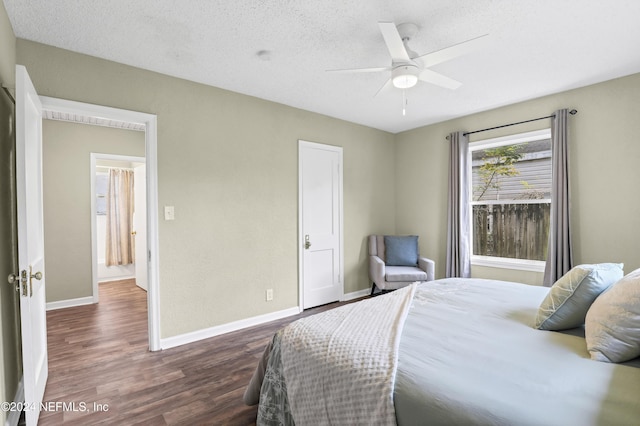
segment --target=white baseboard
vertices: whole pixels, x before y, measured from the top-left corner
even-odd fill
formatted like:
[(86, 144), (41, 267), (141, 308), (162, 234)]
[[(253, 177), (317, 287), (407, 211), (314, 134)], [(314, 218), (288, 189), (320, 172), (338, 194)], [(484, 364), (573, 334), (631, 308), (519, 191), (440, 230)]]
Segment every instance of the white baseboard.
[(368, 296), (372, 293), (370, 287), (369, 289), (365, 289), (354, 292), (344, 294), (342, 301), (347, 301), (352, 300), (363, 297)]
[[(5, 422), (5, 426), (17, 426), (20, 419), (21, 411), (9, 411)], [(13, 402), (17, 403), (16, 405), (20, 406), (19, 402), (20, 403), (24, 402), (24, 393), (23, 376), (19, 382)]]
[(98, 278), (98, 280), (99, 284), (104, 283), (127, 280), (134, 279), (136, 278), (134, 274), (129, 276), (122, 276), (103, 278)]
[(106, 282), (122, 280), (135, 278), (135, 264), (106, 266), (104, 259), (98, 259), (97, 272), (98, 282)]
[(167, 338), (160, 339), (160, 345), (161, 349), (167, 349), (209, 338), (246, 328), (258, 325), (290, 316), (299, 314), (302, 311), (297, 307), (287, 309), (267, 314), (257, 316), (213, 327), (179, 335)]
[(73, 299), (63, 300), (59, 301), (49, 302), (46, 305), (46, 311), (60, 309), (71, 307), (86, 305), (95, 303), (93, 296), (88, 296), (90, 297), (85, 297)]

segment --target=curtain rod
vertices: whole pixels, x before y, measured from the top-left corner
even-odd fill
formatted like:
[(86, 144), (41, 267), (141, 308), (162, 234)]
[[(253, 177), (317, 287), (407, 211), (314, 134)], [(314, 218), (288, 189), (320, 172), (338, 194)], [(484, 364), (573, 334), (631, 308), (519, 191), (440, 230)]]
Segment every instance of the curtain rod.
[[(532, 119), (516, 122), (498, 126), (463, 133), (464, 136), (496, 129), (512, 126), (540, 120), (551, 118), (555, 118), (555, 114), (550, 114), (552, 115)], [(572, 115), (578, 114), (576, 113), (578, 112), (575, 108), (568, 112)], [(448, 140), (449, 138), (447, 135), (446, 139)]]

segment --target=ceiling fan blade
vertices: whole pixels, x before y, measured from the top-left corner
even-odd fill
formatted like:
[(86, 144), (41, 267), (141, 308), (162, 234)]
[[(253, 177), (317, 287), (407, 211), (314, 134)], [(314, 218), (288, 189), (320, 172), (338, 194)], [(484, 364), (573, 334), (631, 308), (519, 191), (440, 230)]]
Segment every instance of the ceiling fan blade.
[(475, 51), (481, 48), (489, 39), (485, 33), (484, 35), (474, 38), (465, 41), (434, 52), (419, 56), (413, 59), (419, 59), (423, 62), (423, 66), (427, 68), (452, 59)]
[(374, 97), (376, 97), (382, 92), (388, 90), (392, 85), (392, 81), (390, 77), (384, 84), (385, 85), (381, 86), (379, 90), (375, 93)]
[(442, 87), (454, 90), (461, 86), (463, 84), (459, 82), (429, 69), (425, 69), (420, 72), (419, 79), (422, 81)]
[(389, 71), (392, 69), (389, 67), (374, 67), (370, 68), (366, 68), (348, 69), (340, 69), (326, 70), (326, 72), (345, 73), (357, 73), (376, 72)]
[(396, 27), (395, 23), (389, 22), (379, 22), (379, 27), (388, 49), (394, 63), (397, 62), (409, 62), (411, 61)]

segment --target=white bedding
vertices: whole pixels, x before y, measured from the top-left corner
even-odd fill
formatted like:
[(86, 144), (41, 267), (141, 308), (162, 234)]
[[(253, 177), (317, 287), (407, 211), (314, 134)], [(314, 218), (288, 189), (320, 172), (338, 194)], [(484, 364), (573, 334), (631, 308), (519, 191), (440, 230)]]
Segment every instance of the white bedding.
[(536, 312), (548, 289), (521, 284), (472, 279), (446, 279), (419, 285), (405, 324), (401, 340), (395, 388), (395, 402), (398, 425), (494, 425), (640, 425), (640, 369), (623, 365), (604, 363), (590, 360), (584, 337), (549, 331), (537, 330), (532, 327)]
[[(330, 337), (338, 327), (347, 332), (340, 337), (340, 360), (331, 355), (314, 359), (297, 357), (303, 347), (316, 345), (303, 329), (290, 343), (287, 357), (280, 350), (282, 331), (274, 336), (273, 349), (265, 353), (266, 370), (263, 383), (260, 366), (245, 395), (245, 402), (256, 403), (259, 388), (260, 400), (257, 425), (351, 424), (412, 425), (524, 425), (539, 426), (640, 425), (640, 358), (625, 364), (612, 364), (590, 360), (581, 328), (562, 333), (533, 329), (537, 308), (550, 289), (513, 283), (475, 279), (443, 279), (418, 285), (403, 326), (382, 339), (388, 342), (395, 342), (401, 329), (396, 362), (393, 344), (381, 345), (382, 352), (364, 354), (347, 345), (349, 340), (382, 328), (381, 319), (390, 317), (399, 324), (398, 309), (392, 316), (385, 310), (389, 301), (402, 294), (402, 290), (310, 317), (314, 327), (325, 330)], [(367, 374), (367, 362), (375, 364), (386, 355), (393, 361), (384, 368), (396, 365), (395, 382), (389, 382), (389, 370), (370, 370), (379, 377), (373, 382), (353, 378), (351, 365), (366, 366), (356, 374)], [(313, 408), (328, 412), (341, 411), (353, 417), (349, 423), (325, 416)], [(294, 410), (289, 410), (289, 397), (293, 406), (301, 394), (306, 400)], [(393, 388), (393, 407), (389, 407), (389, 390)], [(323, 353), (336, 355), (324, 345)], [(381, 401), (385, 407), (379, 411), (375, 408)], [(310, 375), (305, 374), (307, 369), (318, 370)], [(389, 414), (395, 408), (395, 421)], [(341, 357), (351, 351), (350, 359)], [(281, 371), (288, 370), (286, 380)]]

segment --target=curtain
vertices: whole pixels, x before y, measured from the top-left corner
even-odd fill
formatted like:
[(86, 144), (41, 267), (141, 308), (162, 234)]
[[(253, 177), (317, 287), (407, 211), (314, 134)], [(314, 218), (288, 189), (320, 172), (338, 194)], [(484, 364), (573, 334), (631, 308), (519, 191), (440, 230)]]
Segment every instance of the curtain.
[(106, 206), (106, 266), (123, 265), (134, 263), (134, 251), (132, 231), (132, 223), (134, 207), (134, 194), (133, 189), (134, 175), (132, 170), (114, 169), (109, 170)]
[(551, 207), (550, 211), (551, 219), (549, 234), (549, 242), (543, 282), (544, 286), (550, 286), (573, 267), (570, 218), (568, 139), (568, 109), (562, 109), (555, 112), (551, 127), (552, 139), (552, 176)]
[(470, 230), (468, 160), (468, 137), (461, 132), (456, 132), (449, 135), (450, 148), (449, 155), (450, 167), (448, 187), (448, 220), (447, 243), (446, 277), (470, 277), (471, 268), (470, 259)]

